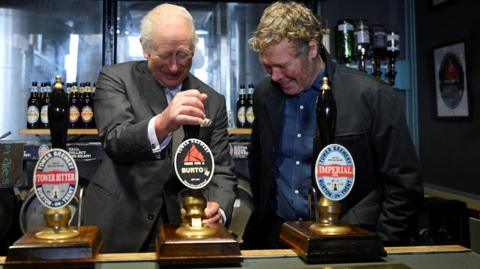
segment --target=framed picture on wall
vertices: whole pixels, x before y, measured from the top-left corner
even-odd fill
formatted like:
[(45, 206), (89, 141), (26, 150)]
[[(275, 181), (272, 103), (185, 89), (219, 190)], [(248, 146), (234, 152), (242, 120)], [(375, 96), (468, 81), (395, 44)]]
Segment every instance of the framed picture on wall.
[(466, 62), (465, 41), (461, 41), (447, 44), (433, 48), (434, 71), (436, 110), (436, 114), (438, 118), (470, 118), (470, 105), (469, 90), (467, 82), (467, 69)]
[(433, 6), (437, 6), (442, 4), (446, 4), (444, 3), (448, 2), (448, 0), (431, 0), (432, 7)]
[(454, 3), (455, 2), (459, 0), (431, 0), (430, 3), (430, 7), (433, 9), (442, 8), (449, 5)]

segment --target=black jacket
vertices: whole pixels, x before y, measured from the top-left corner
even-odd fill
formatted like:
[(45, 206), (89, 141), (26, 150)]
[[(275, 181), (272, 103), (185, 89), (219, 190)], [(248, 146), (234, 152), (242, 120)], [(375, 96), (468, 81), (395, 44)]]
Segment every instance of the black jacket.
[[(414, 146), (411, 140), (406, 123), (402, 104), (398, 95), (389, 85), (361, 72), (338, 65), (327, 59), (327, 70), (337, 107), (336, 143), (343, 145), (351, 152), (355, 162), (356, 174), (354, 186), (348, 197), (341, 201), (343, 208), (343, 219), (354, 225), (358, 225), (376, 231), (386, 244), (404, 243), (408, 240), (423, 193), (423, 187), (420, 179), (418, 162)], [(281, 119), (286, 97), (278, 84), (267, 78), (255, 86), (254, 103), (255, 121), (253, 125), (249, 155), (249, 166), (255, 210), (246, 231), (253, 232), (255, 236), (247, 235), (247, 237), (260, 240), (263, 232), (255, 228), (266, 221), (265, 216), (270, 209), (268, 204), (270, 192), (275, 186), (277, 168), (275, 162), (277, 139), (282, 123)]]

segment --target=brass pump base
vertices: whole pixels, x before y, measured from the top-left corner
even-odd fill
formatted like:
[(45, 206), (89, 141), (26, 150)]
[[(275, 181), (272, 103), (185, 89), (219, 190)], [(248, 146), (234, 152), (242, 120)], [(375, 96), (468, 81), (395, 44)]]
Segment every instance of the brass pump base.
[(215, 228), (210, 227), (202, 223), (202, 220), (205, 216), (204, 211), (206, 207), (207, 201), (198, 190), (186, 190), (181, 193), (182, 199), (182, 207), (181, 211), (182, 219), (182, 224), (175, 232), (178, 236), (190, 238), (203, 238), (208, 237), (213, 235), (217, 232)]
[(175, 232), (176, 234), (183, 237), (194, 238), (203, 238), (211, 236), (215, 234), (217, 230), (208, 226), (204, 225), (200, 227), (193, 227), (189, 225), (181, 225)]
[(49, 228), (36, 233), (35, 237), (39, 239), (50, 240), (61, 240), (66, 239), (73, 238), (81, 234), (78, 230), (67, 227), (65, 228), (61, 228), (58, 232), (53, 229)]
[(312, 224), (309, 228), (311, 231), (319, 235), (343, 235), (350, 234), (352, 231), (351, 227), (347, 225), (341, 225), (339, 221), (339, 217), (341, 210), (341, 206), (339, 202), (330, 200), (322, 195), (318, 202), (317, 206), (320, 217), (318, 222)]
[(319, 214), (319, 218), (317, 222), (307, 221), (288, 221), (282, 224), (280, 235), (280, 241), (292, 248), (303, 259), (308, 263), (320, 263), (366, 261), (374, 261), (386, 256), (383, 246), (378, 236), (374, 233), (359, 227), (344, 224), (338, 220), (341, 212), (341, 206), (339, 202), (330, 200), (322, 196), (319, 200), (317, 205)]
[(313, 223), (309, 228), (311, 231), (319, 235), (341, 235), (348, 234), (352, 233), (352, 229), (348, 226), (340, 225), (336, 225), (320, 223)]
[(68, 222), (71, 216), (71, 212), (68, 206), (65, 207), (53, 209), (47, 208), (45, 212), (45, 220), (49, 228), (38, 232), (34, 235), (37, 239), (50, 240), (61, 240), (66, 239), (73, 238), (81, 234), (78, 230), (68, 227)]

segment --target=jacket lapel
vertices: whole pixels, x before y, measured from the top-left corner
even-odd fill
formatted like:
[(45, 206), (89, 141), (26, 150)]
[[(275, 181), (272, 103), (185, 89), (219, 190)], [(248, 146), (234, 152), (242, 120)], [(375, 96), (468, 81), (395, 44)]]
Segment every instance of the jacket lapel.
[(154, 115), (155, 115), (163, 111), (168, 104), (165, 93), (163, 89), (154, 79), (147, 67), (147, 61), (138, 64), (135, 70), (138, 73), (140, 84), (138, 87), (140, 94), (145, 101), (151, 109)]
[(270, 95), (265, 102), (265, 106), (271, 129), (274, 142), (274, 146), (278, 144), (278, 139), (279, 133), (281, 129), (282, 119), (282, 115), (284, 107), (285, 102), (285, 98), (279, 85), (273, 82), (271, 83), (272, 87), (270, 93)]
[(184, 80), (182, 83), (182, 91), (190, 89), (197, 89), (202, 92), (204, 91), (201, 88), (199, 83), (193, 79), (192, 75), (190, 73)]

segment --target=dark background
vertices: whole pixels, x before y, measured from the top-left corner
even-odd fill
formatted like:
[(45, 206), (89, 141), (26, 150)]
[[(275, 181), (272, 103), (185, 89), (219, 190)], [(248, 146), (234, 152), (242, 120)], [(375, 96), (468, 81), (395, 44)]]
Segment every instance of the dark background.
[[(416, 18), (418, 101), (419, 151), (424, 182), (469, 193), (476, 195), (480, 194), (480, 178), (476, 171), (480, 161), (480, 119), (479, 115), (480, 97), (479, 87), (480, 83), (480, 17), (478, 13), (480, 2), (469, 0), (452, 0), (433, 8), (430, 1), (416, 1)], [(435, 84), (433, 70), (433, 47), (457, 41), (462, 39), (466, 41), (467, 78), (468, 88), (470, 95), (470, 119), (457, 120), (444, 120), (436, 117)]]

